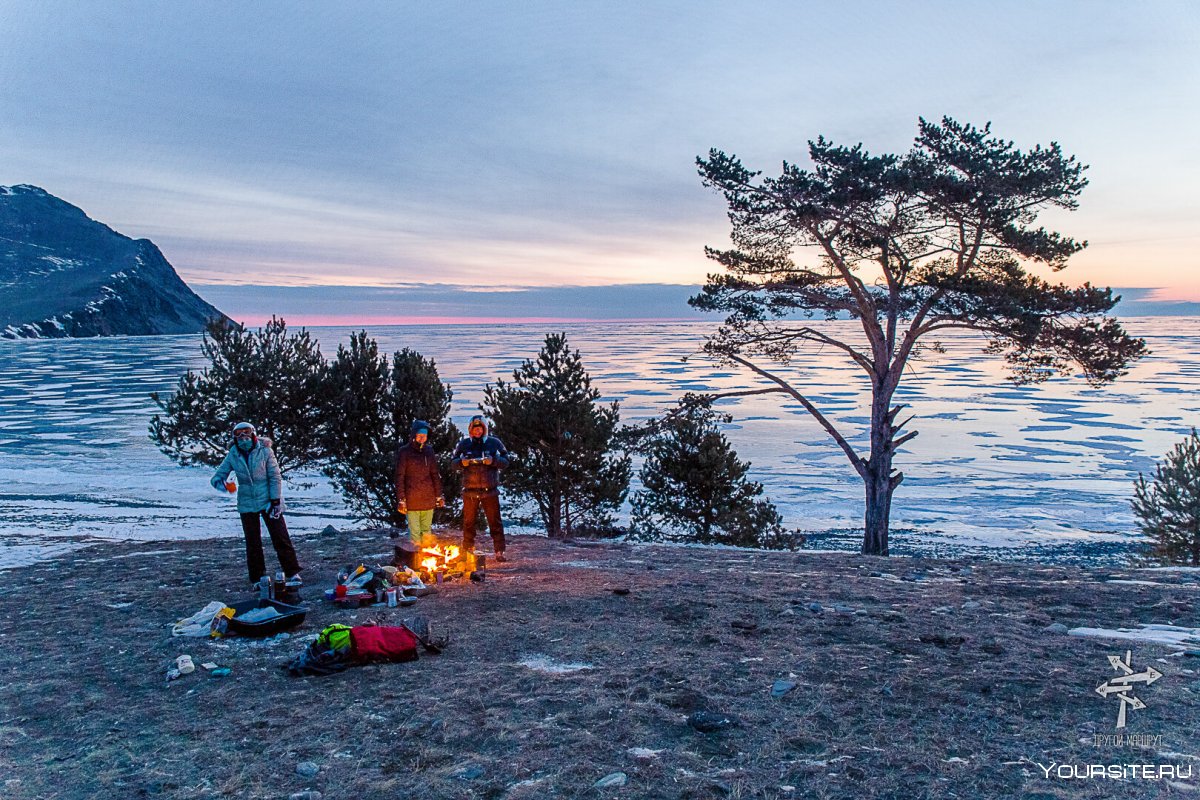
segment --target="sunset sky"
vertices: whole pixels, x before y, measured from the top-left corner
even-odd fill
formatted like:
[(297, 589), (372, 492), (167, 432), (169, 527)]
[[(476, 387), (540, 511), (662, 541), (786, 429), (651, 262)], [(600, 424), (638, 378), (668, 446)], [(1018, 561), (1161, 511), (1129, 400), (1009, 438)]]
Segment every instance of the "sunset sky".
[[(1092, 167), (1079, 212), (1047, 217), (1046, 224), (1090, 243), (1060, 279), (1147, 290), (1147, 299), (1200, 301), (1200, 159), (1196, 154), (1200, 115), (1200, 4), (1192, 2), (812, 2), (230, 3), (156, 2), (0, 2), (4, 46), (0, 50), (0, 184), (35, 183), (127, 235), (153, 239), (184, 278), (224, 309), (242, 297), (272, 304), (271, 287), (346, 286), (345, 298), (370, 296), (365, 287), (388, 287), (403, 305), (407, 286), (483, 288), (698, 284), (712, 267), (702, 248), (728, 241), (722, 200), (701, 186), (693, 160), (712, 146), (739, 154), (750, 167), (776, 173), (783, 158), (805, 164), (806, 140), (820, 135), (880, 152), (907, 149), (920, 116), (986, 123), (1024, 148), (1054, 140)], [(324, 295), (316, 288), (285, 295), (300, 307)], [(327, 294), (312, 314), (337, 314)], [(526, 309), (528, 316), (567, 316), (542, 307)], [(593, 303), (619, 302), (609, 290), (595, 294)], [(244, 292), (210, 285), (253, 284)], [(402, 313), (382, 303), (382, 317)]]

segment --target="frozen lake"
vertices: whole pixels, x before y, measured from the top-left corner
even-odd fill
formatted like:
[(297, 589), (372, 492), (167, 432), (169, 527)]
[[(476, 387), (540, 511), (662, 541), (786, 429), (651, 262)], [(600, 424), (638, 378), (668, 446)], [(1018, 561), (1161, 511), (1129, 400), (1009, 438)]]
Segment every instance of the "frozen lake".
[[(898, 398), (910, 405), (920, 435), (899, 452), (896, 465), (907, 475), (893, 502), (893, 554), (969, 554), (1097, 563), (1121, 557), (1139, 539), (1128, 503), (1137, 473), (1147, 472), (1200, 418), (1200, 319), (1140, 318), (1125, 321), (1131, 333), (1146, 338), (1153, 353), (1114, 385), (1094, 390), (1078, 377), (1025, 388), (1005, 383), (1002, 362), (981, 353), (982, 339), (962, 335), (945, 340), (946, 352), (912, 364)], [(209, 489), (207, 469), (178, 467), (157, 450), (147, 437), (152, 391), (170, 392), (185, 369), (202, 367), (198, 336), (0, 342), (0, 566), (12, 566), (101, 540), (192, 538), (239, 534), (232, 500)], [(791, 526), (805, 530), (813, 547), (858, 550), (862, 485), (837, 447), (798, 404), (768, 395), (725, 401), (721, 406), (736, 417), (727, 434)], [(623, 421), (660, 414), (685, 392), (760, 387), (755, 377), (696, 357), (710, 323), (561, 324), (606, 399), (620, 399)], [(380, 326), (369, 330), (387, 352), (409, 346), (434, 359), (455, 394), (455, 417), (461, 428), (482, 397), (483, 387), (537, 353), (547, 325)], [(866, 385), (857, 372), (834, 354), (814, 352), (782, 372), (859, 444), (866, 427)], [(349, 522), (340, 502), (323, 478), (314, 487), (289, 490), (289, 524), (300, 533)], [(349, 337), (350, 328), (313, 328), (327, 356)]]

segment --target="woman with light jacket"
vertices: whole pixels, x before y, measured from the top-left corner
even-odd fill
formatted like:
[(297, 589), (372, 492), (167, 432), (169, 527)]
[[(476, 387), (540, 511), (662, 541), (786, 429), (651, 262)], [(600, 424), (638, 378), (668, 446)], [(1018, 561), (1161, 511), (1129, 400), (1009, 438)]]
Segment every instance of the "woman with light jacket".
[(301, 569), (283, 517), (282, 486), (281, 473), (269, 439), (260, 439), (249, 422), (239, 422), (233, 429), (234, 445), (214, 474), (211, 480), (212, 485), (219, 490), (233, 490), (226, 482), (231, 472), (237, 476), (237, 506), (244, 532), (248, 573), (251, 584), (256, 584), (265, 573), (265, 562), (261, 534), (260, 518), (264, 521), (281, 566), (287, 578), (297, 580)]

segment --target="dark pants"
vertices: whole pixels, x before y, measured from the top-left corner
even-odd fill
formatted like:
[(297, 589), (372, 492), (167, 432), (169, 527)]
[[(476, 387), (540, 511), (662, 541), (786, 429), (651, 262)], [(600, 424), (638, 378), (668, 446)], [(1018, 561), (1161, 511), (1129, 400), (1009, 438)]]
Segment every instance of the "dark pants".
[(482, 506), (488, 523), (488, 527), (493, 541), (494, 552), (501, 553), (505, 551), (505, 538), (500, 513), (499, 491), (463, 490), (463, 547), (470, 552), (474, 547), (476, 521), (478, 508)]
[(265, 562), (261, 534), (260, 517), (265, 521), (273, 546), (285, 575), (291, 577), (301, 570), (283, 516), (276, 519), (270, 519), (264, 511), (259, 513), (240, 513), (245, 540), (247, 566), (251, 583), (257, 582), (265, 573)]

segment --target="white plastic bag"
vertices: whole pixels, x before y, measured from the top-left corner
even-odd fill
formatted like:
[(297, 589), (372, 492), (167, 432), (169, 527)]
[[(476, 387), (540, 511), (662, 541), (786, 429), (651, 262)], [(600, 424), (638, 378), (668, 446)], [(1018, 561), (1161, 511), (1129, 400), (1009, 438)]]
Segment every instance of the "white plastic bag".
[(220, 611), (225, 608), (225, 603), (214, 601), (208, 604), (200, 611), (185, 619), (176, 622), (172, 628), (172, 636), (207, 637), (211, 635), (213, 620)]

